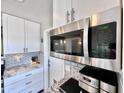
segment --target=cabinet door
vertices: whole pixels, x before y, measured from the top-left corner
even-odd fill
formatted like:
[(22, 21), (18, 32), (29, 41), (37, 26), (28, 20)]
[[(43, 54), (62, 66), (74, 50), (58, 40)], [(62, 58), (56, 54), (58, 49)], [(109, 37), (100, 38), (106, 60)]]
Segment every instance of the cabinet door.
[(57, 81), (62, 80), (60, 79), (64, 78), (64, 60), (52, 57), (50, 57), (50, 70), (49, 68), (50, 72), (50, 85), (53, 85), (54, 84), (54, 80)]
[(40, 24), (33, 22), (29, 21), (25, 21), (25, 26), (26, 40), (26, 50), (27, 52), (31, 52), (40, 51)]
[(71, 76), (71, 62), (69, 61), (65, 61), (65, 62), (64, 66), (65, 64), (64, 68), (65, 74), (64, 73), (65, 77), (66, 78), (72, 77)]
[(7, 32), (6, 30), (7, 34), (6, 32), (7, 36), (7, 50), (5, 54), (18, 53), (23, 53), (24, 51), (23, 52), (24, 48), (24, 20), (20, 18), (11, 16), (9, 15), (7, 15)]
[(36, 82), (33, 86), (32, 84), (29, 88), (25, 89), (24, 90), (19, 92), (20, 93), (37, 93), (42, 90), (43, 90), (42, 82), (40, 81), (38, 82)]
[(67, 10), (66, 7), (67, 3), (66, 5), (67, 1), (68, 0), (53, 0), (53, 27), (61, 26), (62, 25), (66, 24), (66, 21), (67, 17), (66, 19), (67, 12), (66, 14)]
[(16, 85), (15, 84), (8, 86), (4, 87), (4, 93), (18, 93), (22, 90)]

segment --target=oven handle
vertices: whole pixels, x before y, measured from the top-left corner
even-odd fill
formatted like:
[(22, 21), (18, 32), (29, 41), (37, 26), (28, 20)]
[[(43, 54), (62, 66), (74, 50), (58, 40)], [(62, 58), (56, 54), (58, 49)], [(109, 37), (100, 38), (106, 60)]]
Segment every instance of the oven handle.
[(91, 64), (89, 59), (88, 46), (88, 31), (89, 33), (88, 29), (89, 29), (90, 18), (85, 18), (87, 19), (84, 19), (83, 23), (84, 21), (84, 29), (83, 40), (84, 54), (84, 59), (86, 63), (87, 64), (89, 64), (87, 65)]

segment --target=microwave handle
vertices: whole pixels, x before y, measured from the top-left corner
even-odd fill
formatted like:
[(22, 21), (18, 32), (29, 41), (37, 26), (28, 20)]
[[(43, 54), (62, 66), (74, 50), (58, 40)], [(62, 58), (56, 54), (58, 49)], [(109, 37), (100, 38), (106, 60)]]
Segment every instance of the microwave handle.
[(86, 18), (85, 20), (84, 18), (84, 31), (83, 38), (84, 42), (83, 40), (84, 52), (84, 59), (85, 61), (88, 65), (91, 64), (89, 59), (88, 46), (88, 31), (89, 33), (88, 29), (89, 29), (90, 18)]

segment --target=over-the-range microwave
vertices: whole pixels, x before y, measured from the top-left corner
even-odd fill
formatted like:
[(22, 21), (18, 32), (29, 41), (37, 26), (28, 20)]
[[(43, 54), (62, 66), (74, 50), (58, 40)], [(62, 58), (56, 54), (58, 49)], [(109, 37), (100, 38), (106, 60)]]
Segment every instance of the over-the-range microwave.
[(114, 71), (119, 71), (121, 68), (121, 45), (122, 41), (121, 20), (121, 9), (120, 7), (117, 7), (98, 13), (91, 16), (83, 19), (57, 28), (50, 31), (50, 55), (55, 57), (63, 59), (80, 63), (88, 65), (90, 65), (106, 69)]

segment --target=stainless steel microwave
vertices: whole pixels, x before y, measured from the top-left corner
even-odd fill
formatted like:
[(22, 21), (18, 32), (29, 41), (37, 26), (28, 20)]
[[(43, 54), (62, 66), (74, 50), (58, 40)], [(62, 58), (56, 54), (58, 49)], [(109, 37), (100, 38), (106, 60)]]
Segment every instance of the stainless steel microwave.
[(60, 58), (71, 61), (82, 63), (84, 62), (84, 56), (83, 41), (84, 40), (83, 36), (84, 30), (82, 28), (78, 28), (77, 25), (78, 24), (74, 22), (74, 23), (66, 25), (62, 27), (55, 29), (54, 30), (50, 32), (50, 51), (51, 49), (50, 55), (55, 57)]
[(119, 71), (121, 68), (121, 42), (122, 38), (121, 23), (121, 9), (120, 7), (117, 7), (98, 13), (91, 16), (78, 21), (72, 23), (67, 25), (62, 26), (51, 31), (50, 32), (50, 48), (51, 50), (50, 55), (55, 57), (80, 63), (88, 65), (90, 65), (106, 69), (115, 71)]

